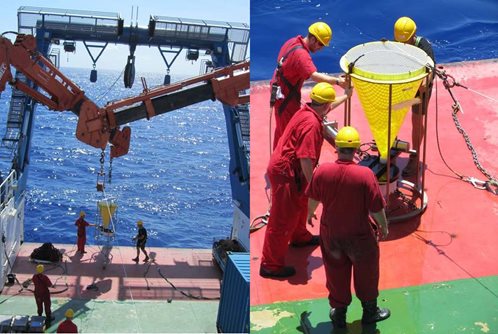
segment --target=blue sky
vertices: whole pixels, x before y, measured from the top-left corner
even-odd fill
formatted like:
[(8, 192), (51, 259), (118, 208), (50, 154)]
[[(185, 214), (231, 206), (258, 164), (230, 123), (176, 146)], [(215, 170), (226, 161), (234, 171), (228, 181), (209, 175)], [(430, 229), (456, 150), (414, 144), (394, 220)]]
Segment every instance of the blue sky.
[[(138, 5), (138, 26), (147, 26), (150, 14), (175, 17), (249, 23), (250, 15), (250, 0), (133, 0), (80, 0), (76, 1), (52, 0), (37, 1), (33, 0), (7, 0), (2, 1), (0, 19), (0, 33), (12, 30), (17, 31), (17, 9), (21, 6), (29, 6), (70, 9), (104, 11), (109, 12), (117, 12), (125, 21), (125, 26), (129, 26), (132, 12), (132, 5), (136, 9)], [(166, 71), (166, 66), (157, 48), (139, 47), (136, 52), (135, 67), (137, 72), (155, 72), (159, 68), (161, 72)], [(128, 48), (124, 46), (109, 45), (97, 63), (97, 69), (104, 69), (122, 70), (126, 63)], [(83, 45), (78, 45), (75, 54), (61, 52), (61, 67), (75, 67), (92, 68), (92, 62)], [(175, 62), (171, 70), (171, 75), (195, 75), (199, 73), (200, 60), (193, 63), (184, 61), (185, 57), (182, 53)], [(98, 54), (97, 50), (93, 50), (94, 55)], [(133, 23), (137, 15), (133, 14)], [(5, 36), (12, 39), (14, 35)]]

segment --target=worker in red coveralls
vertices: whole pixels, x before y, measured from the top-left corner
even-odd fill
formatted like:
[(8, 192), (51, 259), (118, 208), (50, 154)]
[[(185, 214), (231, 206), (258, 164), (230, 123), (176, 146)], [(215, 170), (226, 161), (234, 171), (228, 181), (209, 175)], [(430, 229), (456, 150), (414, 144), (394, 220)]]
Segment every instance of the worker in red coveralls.
[(318, 162), (323, 141), (323, 120), (327, 113), (346, 100), (351, 91), (347, 89), (347, 94), (337, 98), (334, 88), (330, 84), (322, 82), (315, 85), (310, 94), (311, 102), (303, 106), (294, 116), (289, 123), (271, 157), (267, 171), (271, 185), (272, 197), (270, 215), (266, 230), (260, 269), (260, 275), (264, 277), (288, 277), (295, 274), (295, 268), (291, 266), (285, 266), (285, 258), (289, 244), (294, 247), (313, 246), (319, 244), (318, 236), (314, 236), (306, 229), (307, 205), (307, 198), (304, 193), (313, 171)]
[[(379, 249), (376, 231), (380, 230), (381, 237), (386, 238), (388, 234), (388, 225), (384, 209), (385, 202), (374, 174), (369, 168), (357, 165), (353, 160), (356, 151), (360, 145), (359, 133), (352, 127), (342, 127), (336, 136), (335, 143), (338, 150), (338, 159), (333, 163), (324, 163), (317, 167), (305, 194), (309, 195), (308, 220), (310, 224), (319, 202), (324, 205), (320, 223), (320, 243), (326, 275), (326, 286), (329, 292), (330, 317), (335, 328), (345, 328), (347, 307), (352, 301), (350, 288), (352, 271), (354, 271), (354, 286), (356, 294), (363, 306), (362, 323), (369, 324), (386, 319), (390, 316), (390, 310), (377, 307), (379, 272)], [(374, 219), (377, 225), (371, 223), (370, 214)]]
[(74, 316), (74, 312), (70, 307), (65, 313), (66, 320), (62, 322), (61, 322), (57, 328), (57, 333), (78, 333), (78, 331), (77, 327), (72, 321), (72, 320)]
[(44, 265), (40, 264), (36, 266), (36, 274), (33, 275), (32, 280), (34, 287), (34, 296), (36, 301), (37, 307), (37, 312), (38, 316), (42, 316), (43, 308), (45, 308), (46, 322), (49, 323), (55, 319), (51, 314), (51, 304), (50, 293), (48, 288), (54, 286), (50, 280), (44, 273)]
[(318, 83), (323, 82), (340, 85), (341, 87), (345, 87), (345, 78), (331, 76), (324, 73), (319, 73), (311, 58), (310, 53), (314, 53), (329, 45), (332, 35), (332, 31), (329, 25), (323, 22), (316, 22), (308, 27), (308, 34), (306, 37), (300, 36), (293, 37), (284, 43), (279, 52), (277, 60), (277, 67), (275, 71), (271, 82), (272, 92), (270, 105), (275, 107), (275, 119), (276, 123), (273, 142), (273, 149), (275, 149), (279, 140), (291, 118), (301, 107), (301, 89), (305, 80), (310, 79)]
[(75, 222), (75, 226), (77, 226), (77, 251), (81, 252), (81, 254), (82, 254), (86, 253), (85, 249), (86, 239), (86, 227), (89, 226), (95, 226), (95, 224), (91, 224), (89, 223), (84, 219), (86, 215), (84, 211), (81, 211), (79, 217)]

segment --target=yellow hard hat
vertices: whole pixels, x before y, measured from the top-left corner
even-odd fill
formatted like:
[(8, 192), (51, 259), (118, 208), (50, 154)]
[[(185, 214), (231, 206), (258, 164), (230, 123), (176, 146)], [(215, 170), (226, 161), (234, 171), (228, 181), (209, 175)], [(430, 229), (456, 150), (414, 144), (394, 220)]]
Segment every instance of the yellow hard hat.
[(322, 104), (329, 103), (335, 101), (336, 95), (336, 93), (332, 85), (328, 83), (324, 82), (320, 82), (313, 87), (311, 92), (310, 97), (313, 101)]
[(341, 128), (338, 133), (335, 139), (336, 146), (340, 148), (358, 148), (360, 145), (360, 139), (359, 134), (356, 129), (350, 126), (346, 126), (342, 128)]
[(73, 309), (69, 308), (65, 313), (65, 317), (69, 318), (73, 318), (74, 317), (74, 313)]
[(79, 217), (80, 216), (81, 217), (85, 217), (85, 212), (84, 211), (80, 211)]
[(139, 220), (137, 222), (138, 227), (139, 226), (143, 226), (143, 221)]
[(417, 28), (415, 23), (411, 18), (407, 17), (401, 17), (395, 22), (394, 29), (394, 37), (396, 41), (404, 43), (408, 41), (413, 37), (415, 33)]
[(332, 31), (329, 25), (323, 22), (316, 22), (311, 25), (310, 25), (308, 29), (309, 33), (315, 37), (321, 43), (326, 46), (329, 46), (329, 43), (332, 37)]
[(44, 265), (40, 264), (36, 266), (36, 272), (39, 274), (44, 272)]

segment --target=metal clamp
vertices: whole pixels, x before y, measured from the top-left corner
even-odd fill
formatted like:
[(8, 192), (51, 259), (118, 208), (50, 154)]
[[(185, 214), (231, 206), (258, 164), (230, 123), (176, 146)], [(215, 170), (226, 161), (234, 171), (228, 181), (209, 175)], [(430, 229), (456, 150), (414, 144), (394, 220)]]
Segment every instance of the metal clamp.
[(498, 195), (498, 182), (495, 180), (490, 180), (486, 182), (486, 189), (495, 195)]
[(474, 186), (476, 188), (482, 190), (486, 190), (486, 181), (483, 181), (478, 179), (474, 177), (464, 177), (463, 180), (464, 181), (468, 182)]

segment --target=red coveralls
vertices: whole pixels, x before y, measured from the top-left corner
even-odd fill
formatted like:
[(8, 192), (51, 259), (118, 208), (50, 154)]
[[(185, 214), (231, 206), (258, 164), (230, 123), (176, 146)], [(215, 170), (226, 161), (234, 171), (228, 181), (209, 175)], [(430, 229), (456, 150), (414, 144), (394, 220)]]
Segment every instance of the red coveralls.
[[(322, 128), (322, 119), (309, 105), (304, 105), (291, 120), (285, 130), (283, 135), (271, 157), (267, 172), (271, 183), (272, 199), (269, 222), (267, 224), (263, 249), (261, 266), (269, 271), (277, 271), (285, 266), (285, 257), (288, 247), (289, 241), (297, 243), (305, 243), (311, 240), (312, 235), (306, 228), (307, 204), (308, 197), (304, 194), (307, 183), (301, 168), (300, 158), (310, 158), (315, 166), (319, 158), (323, 141)], [(299, 190), (296, 180), (302, 183)]]
[(385, 206), (385, 202), (376, 179), (372, 171), (366, 167), (360, 166), (353, 162), (338, 160), (334, 163), (323, 163), (315, 171), (306, 193), (311, 198), (323, 203), (323, 209), (320, 225), (320, 243), (326, 275), (326, 285), (329, 292), (329, 305), (334, 308), (348, 306), (352, 299), (350, 290), (352, 269), (354, 272), (354, 288), (359, 299), (364, 302), (378, 298), (379, 264), (379, 247), (368, 212), (378, 212)]
[(78, 226), (77, 235), (78, 236), (77, 243), (77, 251), (80, 251), (81, 253), (85, 252), (86, 236), (86, 227), (89, 226), (89, 223), (85, 221), (83, 217), (80, 217), (77, 221), (76, 219), (75, 225)]
[(37, 312), (40, 317), (43, 312), (43, 305), (45, 308), (45, 312), (47, 319), (51, 319), (51, 304), (50, 293), (48, 289), (52, 284), (49, 278), (45, 274), (39, 273), (41, 274), (36, 274), (32, 276), (32, 281), (35, 287), (34, 292), (34, 296), (36, 301), (37, 307)]
[(64, 320), (66, 321), (61, 322), (57, 328), (57, 333), (78, 333), (77, 326), (69, 319)]
[[(302, 36), (298, 36), (288, 40), (281, 48), (277, 59), (277, 63), (286, 55), (288, 51), (297, 45), (301, 45), (303, 47), (294, 50), (293, 52), (289, 53), (282, 65), (280, 71), (292, 86), (297, 85), (297, 95), (290, 99), (285, 108), (281, 108), (284, 99), (280, 99), (276, 100), (274, 108), (275, 112), (275, 120), (276, 124), (273, 142), (273, 149), (275, 149), (279, 139), (282, 135), (287, 125), (292, 117), (301, 107), (301, 89), (304, 81), (308, 79), (317, 69), (312, 61), (308, 48), (304, 42)], [(275, 71), (272, 81), (277, 83), (281, 88), (282, 93), (285, 97), (289, 95), (289, 87), (278, 79)]]

